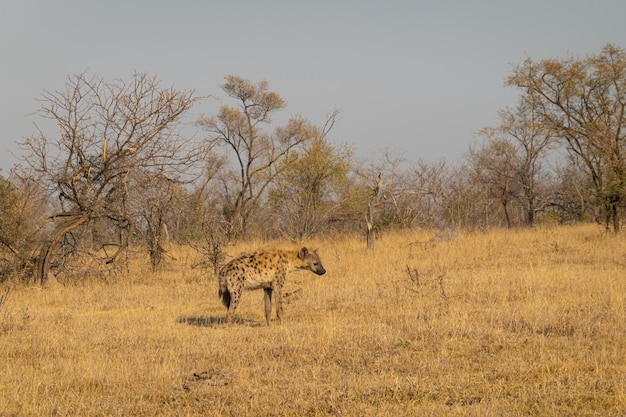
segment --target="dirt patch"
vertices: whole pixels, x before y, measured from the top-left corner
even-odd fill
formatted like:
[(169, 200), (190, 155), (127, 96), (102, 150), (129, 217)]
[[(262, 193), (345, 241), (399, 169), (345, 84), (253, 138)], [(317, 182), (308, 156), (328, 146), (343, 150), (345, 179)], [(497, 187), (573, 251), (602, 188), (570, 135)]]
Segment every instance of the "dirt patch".
[(201, 389), (208, 386), (224, 386), (229, 384), (233, 378), (233, 374), (217, 367), (199, 372), (194, 372), (191, 378), (190, 378), (182, 384), (182, 389), (186, 391), (191, 391)]

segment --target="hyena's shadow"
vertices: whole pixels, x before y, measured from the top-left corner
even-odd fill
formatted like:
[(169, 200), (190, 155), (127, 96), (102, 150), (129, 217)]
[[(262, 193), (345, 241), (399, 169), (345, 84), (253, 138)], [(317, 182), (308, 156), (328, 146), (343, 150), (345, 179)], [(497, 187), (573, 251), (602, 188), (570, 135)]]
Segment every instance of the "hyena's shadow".
[[(182, 316), (177, 319), (177, 323), (186, 324), (192, 326), (205, 327), (209, 327), (226, 326), (226, 317), (222, 316), (219, 317), (215, 316)], [(243, 325), (251, 327), (259, 327), (266, 323), (263, 320), (263, 322), (250, 319), (246, 319), (238, 317), (233, 317), (233, 323), (239, 325)]]

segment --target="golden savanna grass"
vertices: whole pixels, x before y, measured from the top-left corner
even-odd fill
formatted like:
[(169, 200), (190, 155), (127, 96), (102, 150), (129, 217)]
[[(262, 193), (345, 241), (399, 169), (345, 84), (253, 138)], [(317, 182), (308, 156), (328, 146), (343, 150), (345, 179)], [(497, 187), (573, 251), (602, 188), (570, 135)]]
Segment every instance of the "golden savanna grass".
[[(583, 226), (443, 235), (421, 230), (385, 234), (367, 251), (362, 238), (346, 237), (307, 243), (318, 248), (328, 274), (296, 273), (288, 275), (287, 298), (282, 325), (264, 326), (262, 292), (246, 292), (236, 314), (237, 322), (230, 327), (222, 323), (225, 311), (218, 298), (216, 278), (208, 272), (191, 268), (199, 256), (186, 248), (172, 249), (176, 260), (169, 260), (163, 272), (148, 274), (147, 262), (135, 261), (130, 277), (88, 278), (45, 289), (15, 285), (0, 311), (0, 415), (5, 416), (420, 416), (626, 416), (626, 237), (603, 233), (598, 227)], [(249, 244), (225, 248), (230, 257), (261, 245)]]

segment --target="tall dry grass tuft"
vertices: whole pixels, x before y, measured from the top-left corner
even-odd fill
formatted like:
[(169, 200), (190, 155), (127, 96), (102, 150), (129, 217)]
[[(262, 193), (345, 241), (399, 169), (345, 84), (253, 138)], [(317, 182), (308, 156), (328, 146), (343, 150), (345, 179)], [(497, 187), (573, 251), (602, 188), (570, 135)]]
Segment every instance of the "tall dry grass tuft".
[[(217, 298), (217, 285), (213, 272), (190, 267), (200, 263), (193, 251), (179, 247), (164, 270), (156, 274), (148, 273), (148, 260), (135, 260), (132, 277), (68, 282), (46, 290), (32, 287), (14, 288), (0, 310), (0, 416), (194, 416), (449, 415), (626, 416), (626, 238), (603, 233), (593, 226), (439, 235), (423, 230), (387, 233), (368, 251), (361, 236), (306, 243), (319, 249), (327, 274), (294, 273), (289, 275), (283, 325), (265, 328), (261, 292), (247, 292), (237, 312), (238, 322), (232, 326), (223, 325), (225, 310)], [(243, 244), (225, 248), (226, 259), (262, 245)], [(274, 241), (270, 246), (290, 247)]]

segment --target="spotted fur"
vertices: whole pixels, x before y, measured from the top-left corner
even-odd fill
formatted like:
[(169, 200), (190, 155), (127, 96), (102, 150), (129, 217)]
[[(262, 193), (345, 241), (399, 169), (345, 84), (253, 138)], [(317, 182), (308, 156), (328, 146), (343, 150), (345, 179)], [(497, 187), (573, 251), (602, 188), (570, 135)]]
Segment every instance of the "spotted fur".
[(288, 272), (298, 270), (308, 270), (322, 276), (326, 272), (316, 251), (311, 252), (305, 246), (299, 250), (263, 250), (248, 254), (243, 254), (227, 263), (219, 272), (219, 296), (227, 310), (227, 323), (231, 323), (235, 311), (241, 299), (243, 290), (264, 289), (265, 314), (266, 324), (270, 325), (270, 317), (273, 295), (275, 300), (277, 321), (281, 322), (282, 306), (282, 289)]

